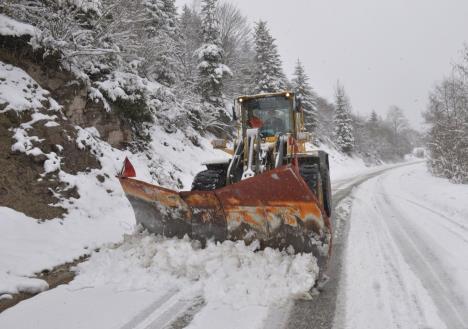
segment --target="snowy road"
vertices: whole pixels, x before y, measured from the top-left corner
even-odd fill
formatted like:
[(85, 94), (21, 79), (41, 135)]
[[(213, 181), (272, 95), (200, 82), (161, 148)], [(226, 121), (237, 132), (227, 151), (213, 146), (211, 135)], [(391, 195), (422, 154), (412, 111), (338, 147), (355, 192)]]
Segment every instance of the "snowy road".
[(350, 197), (354, 189), (370, 179), (390, 170), (395, 167), (388, 167), (388, 168), (373, 170), (367, 173), (359, 174), (352, 178), (341, 179), (334, 181), (332, 185), (334, 209), (333, 218), (334, 236), (333, 245), (333, 255), (329, 265), (328, 274), (329, 280), (325, 288), (318, 297), (308, 301), (302, 300), (296, 301), (292, 307), (290, 305), (290, 313), (285, 327), (293, 329), (310, 329), (313, 322), (313, 329), (326, 329), (331, 328), (335, 325), (336, 328), (345, 328), (342, 319), (344, 312), (344, 308), (341, 291), (343, 276), (344, 252), (346, 245), (349, 227), (349, 220), (351, 205), (351, 201)]
[[(310, 300), (293, 301), (288, 297), (304, 288), (296, 283), (310, 280), (302, 271), (307, 268), (313, 272), (313, 265), (308, 258), (284, 257), (277, 253), (253, 253), (241, 245), (228, 244), (194, 251), (189, 241), (157, 240), (153, 237), (131, 237), (121, 245), (96, 254), (80, 268), (80, 273), (72, 283), (40, 294), (0, 314), (0, 328), (78, 329), (183, 328), (347, 328), (351, 329), (380, 328), (449, 328), (468, 328), (468, 282), (468, 192), (468, 188), (429, 176), (423, 164), (412, 164), (393, 168), (382, 169), (348, 179), (334, 182), (335, 219), (334, 256), (330, 265), (330, 281), (320, 295)], [(284, 301), (275, 305), (274, 300)]]
[(344, 327), (351, 328), (468, 328), (468, 223), (468, 187), (451, 184), (444, 180), (431, 177), (426, 173), (424, 164), (420, 164), (393, 170), (368, 181), (360, 186), (353, 195), (353, 204), (346, 259), (345, 310)]

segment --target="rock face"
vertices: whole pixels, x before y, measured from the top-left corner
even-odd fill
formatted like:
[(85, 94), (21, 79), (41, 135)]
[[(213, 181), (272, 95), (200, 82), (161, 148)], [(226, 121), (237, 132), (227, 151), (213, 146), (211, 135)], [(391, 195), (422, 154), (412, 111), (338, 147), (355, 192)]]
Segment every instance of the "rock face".
[[(47, 159), (43, 154), (35, 155), (12, 151), (13, 140), (11, 130), (17, 128), (22, 124), (31, 120), (31, 114), (28, 110), (20, 114), (13, 111), (0, 113), (0, 205), (12, 208), (34, 218), (45, 219), (60, 217), (65, 213), (65, 209), (54, 205), (62, 198), (79, 197), (76, 189), (61, 182), (57, 172), (44, 174), (44, 163)], [(75, 143), (76, 131), (72, 125), (65, 120), (58, 118), (60, 125), (52, 127), (45, 126), (43, 121), (35, 122), (28, 131), (31, 135), (36, 136), (42, 141), (39, 146), (44, 153), (55, 152), (62, 158), (61, 169), (68, 173), (74, 174), (78, 172), (100, 167), (98, 160), (87, 150), (80, 150)]]
[(60, 69), (59, 59), (51, 55), (44, 58), (41, 51), (34, 52), (28, 43), (29, 37), (25, 36), (20, 37), (0, 36), (0, 61), (19, 67), (25, 71), (45, 89), (49, 91), (51, 95), (59, 104), (63, 106), (64, 112), (72, 124), (84, 127), (95, 127), (100, 134), (100, 137), (116, 148), (123, 148), (131, 142), (133, 137), (132, 130), (128, 123), (120, 118), (113, 112), (107, 112), (104, 108), (102, 102), (95, 102), (88, 97), (87, 88), (83, 82), (79, 81), (70, 73), (64, 70)]
[[(14, 37), (0, 36), (0, 61), (22, 69), (44, 89), (50, 92), (50, 98), (35, 109), (20, 111), (11, 110), (2, 112), (8, 104), (0, 104), (0, 206), (10, 207), (31, 217), (44, 220), (63, 216), (67, 210), (56, 205), (62, 199), (78, 198), (79, 194), (74, 186), (69, 186), (61, 181), (57, 170), (45, 171), (47, 154), (57, 154), (60, 169), (69, 174), (74, 174), (100, 167), (100, 163), (89, 149), (80, 149), (77, 144), (77, 131), (76, 126), (97, 128), (101, 139), (108, 141), (113, 147), (122, 148), (132, 141), (132, 131), (129, 125), (112, 112), (107, 112), (102, 103), (92, 101), (88, 98), (86, 86), (67, 71), (61, 69), (57, 58), (50, 56), (44, 58), (41, 52), (33, 52), (28, 42), (28, 37)], [(14, 151), (15, 133), (16, 129), (23, 129), (30, 136), (34, 136), (31, 147), (38, 148), (39, 152), (24, 152)], [(33, 115), (55, 116), (53, 124), (49, 125), (45, 124), (47, 120), (32, 121)], [(63, 107), (61, 112), (51, 112), (53, 99)], [(6, 83), (5, 77), (0, 77)]]

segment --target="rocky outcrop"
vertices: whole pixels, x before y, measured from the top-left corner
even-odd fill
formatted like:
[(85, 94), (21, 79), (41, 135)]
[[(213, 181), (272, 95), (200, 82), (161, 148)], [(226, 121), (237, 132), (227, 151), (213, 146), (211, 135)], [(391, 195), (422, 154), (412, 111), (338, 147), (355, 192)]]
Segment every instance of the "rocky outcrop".
[(57, 56), (49, 54), (44, 57), (44, 52), (39, 50), (34, 51), (29, 44), (29, 36), (16, 37), (0, 35), (0, 61), (19, 67), (25, 71), (45, 89), (49, 91), (51, 95), (59, 104), (63, 106), (63, 111), (72, 124), (84, 127), (95, 127), (100, 134), (101, 138), (113, 146), (119, 148), (124, 148), (132, 141), (133, 135), (131, 127), (129, 123), (116, 115), (115, 113), (106, 111), (101, 101), (96, 102), (88, 97), (88, 89), (84, 82), (79, 80), (71, 73), (62, 68), (60, 64), (60, 60)]
[[(67, 210), (59, 206), (61, 199), (80, 198), (75, 186), (69, 186), (60, 179), (58, 170), (45, 170), (48, 155), (55, 154), (59, 163), (58, 167), (63, 172), (72, 174), (102, 167), (90, 149), (77, 146), (77, 131), (76, 126), (97, 128), (102, 139), (107, 141), (114, 147), (122, 148), (132, 141), (132, 131), (129, 125), (115, 114), (105, 110), (102, 103), (93, 101), (88, 98), (86, 85), (77, 79), (70, 73), (60, 68), (59, 58), (52, 55), (44, 56), (43, 52), (34, 52), (28, 43), (29, 37), (25, 36), (18, 37), (0, 36), (0, 61), (11, 66), (22, 68), (36, 83), (26, 83), (21, 87), (25, 94), (32, 94), (39, 89), (48, 91), (47, 97), (43, 99), (37, 108), (25, 109), (17, 112), (15, 109), (4, 111), (9, 104), (0, 102), (0, 205), (11, 208), (37, 219), (50, 219), (64, 216)], [(31, 151), (15, 150), (15, 133), (18, 129), (33, 137), (29, 139)], [(52, 124), (46, 124), (48, 119), (34, 120), (33, 115), (42, 115), (46, 117), (54, 117)], [(54, 99), (62, 106), (61, 111), (55, 110)], [(7, 78), (0, 76), (0, 82), (8, 84)]]

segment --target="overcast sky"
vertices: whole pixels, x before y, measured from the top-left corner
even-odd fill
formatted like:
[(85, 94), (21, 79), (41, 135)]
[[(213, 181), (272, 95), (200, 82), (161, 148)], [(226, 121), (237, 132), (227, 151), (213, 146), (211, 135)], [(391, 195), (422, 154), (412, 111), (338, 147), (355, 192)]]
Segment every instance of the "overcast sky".
[[(319, 94), (331, 100), (336, 82), (339, 78), (350, 97), (354, 111), (364, 116), (374, 109), (383, 116), (390, 105), (397, 105), (402, 108), (414, 126), (419, 128), (422, 121), (420, 113), (424, 110), (427, 104), (428, 93), (435, 83), (450, 72), (452, 63), (460, 58), (463, 44), (468, 41), (468, 0), (259, 0), (230, 0), (253, 22), (259, 19), (268, 21), (272, 34), (276, 39), (283, 61), (286, 73), (291, 76), (297, 57), (302, 60), (311, 79), (311, 84)], [(193, 0), (176, 0), (180, 6)]]

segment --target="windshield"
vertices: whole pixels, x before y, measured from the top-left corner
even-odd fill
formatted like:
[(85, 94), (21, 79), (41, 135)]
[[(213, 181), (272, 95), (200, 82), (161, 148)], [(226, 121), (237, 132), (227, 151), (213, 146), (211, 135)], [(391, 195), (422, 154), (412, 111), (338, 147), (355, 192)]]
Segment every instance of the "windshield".
[(285, 133), (290, 132), (292, 127), (290, 109), (290, 100), (282, 96), (276, 96), (272, 97), (268, 97), (249, 100), (244, 102), (244, 108), (247, 113), (246, 123), (249, 128), (259, 128), (260, 134), (264, 137), (269, 137), (274, 136), (279, 133)]

